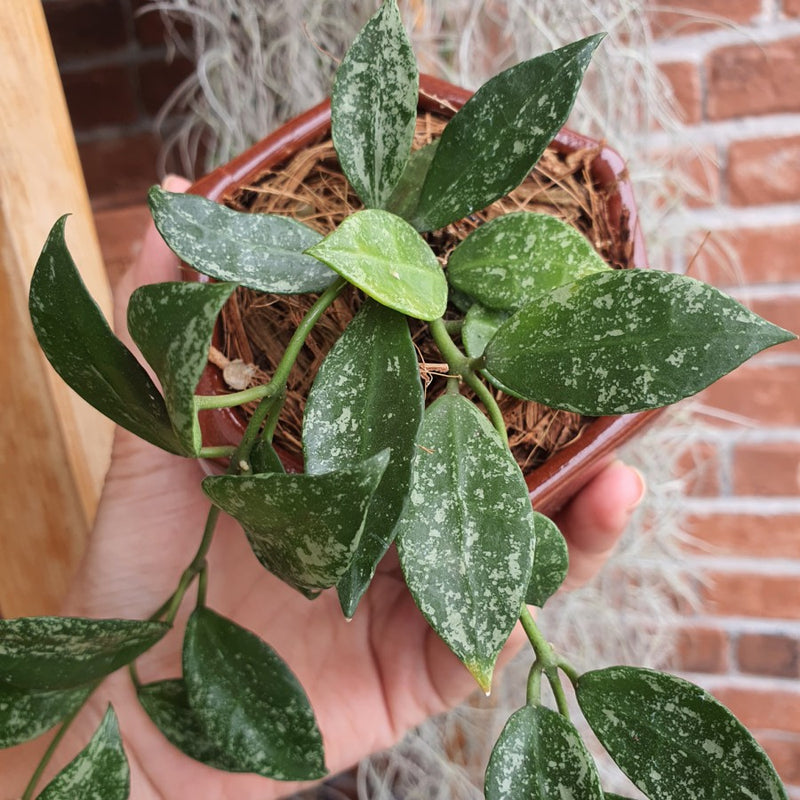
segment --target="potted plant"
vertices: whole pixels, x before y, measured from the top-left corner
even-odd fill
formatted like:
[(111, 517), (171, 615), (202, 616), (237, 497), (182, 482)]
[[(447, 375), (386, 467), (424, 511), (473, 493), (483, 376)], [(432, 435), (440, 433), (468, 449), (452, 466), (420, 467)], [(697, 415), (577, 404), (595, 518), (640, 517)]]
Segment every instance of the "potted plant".
[[(148, 620), (35, 618), (0, 621), (0, 742), (5, 747), (35, 737), (64, 719), (63, 730), (105, 675), (138, 659), (171, 629), (189, 586), (198, 585), (197, 604), (184, 630), (182, 678), (135, 686), (141, 703), (168, 739), (188, 755), (215, 767), (289, 780), (316, 779), (325, 773), (321, 737), (308, 699), (288, 667), (264, 641), (206, 606), (206, 557), (220, 510), (240, 521), (257, 561), (310, 600), (335, 586), (346, 616), (353, 616), (380, 559), (395, 541), (409, 591), (432, 627), (488, 693), (497, 656), (519, 619), (535, 653), (524, 706), (512, 715), (494, 750), (486, 774), (486, 798), (606, 797), (588, 750), (567, 716), (563, 678), (573, 684), (584, 716), (618, 764), (649, 798), (787, 797), (768, 758), (733, 716), (703, 691), (676, 677), (631, 666), (581, 674), (545, 640), (527, 606), (545, 604), (566, 575), (566, 545), (554, 524), (531, 506), (528, 488), (509, 447), (497, 391), (595, 417), (656, 409), (697, 392), (755, 353), (792, 337), (713, 288), (683, 276), (652, 270), (612, 270), (576, 231), (548, 215), (520, 211), (484, 221), (448, 252), (446, 270), (423, 236), (471, 216), (519, 186), (564, 123), (599, 35), (512, 67), (489, 81), (452, 116), (438, 139), (412, 151), (418, 97), (417, 68), (394, 0), (387, 0), (359, 34), (339, 68), (331, 101), (332, 136), (342, 171), (363, 204), (325, 236), (291, 216), (239, 213), (199, 196), (150, 191), (151, 211), (166, 242), (183, 260), (214, 281), (153, 284), (136, 290), (128, 307), (128, 328), (161, 388), (108, 327), (84, 289), (64, 242), (65, 219), (57, 221), (38, 261), (31, 287), (30, 312), (40, 344), (54, 367), (79, 394), (116, 422), (156, 446), (185, 457), (226, 460), (225, 473), (206, 476), (202, 487), (212, 504), (201, 543), (175, 590)], [(272, 295), (312, 295), (267, 383), (233, 393), (197, 394), (218, 314), (239, 285)], [(313, 377), (303, 420), (303, 473), (287, 472), (273, 445), (292, 369), (305, 342), (328, 308), (346, 291), (357, 297), (355, 314)], [(127, 766), (111, 708), (90, 743), (45, 789), (41, 797), (128, 796)], [(426, 407), (409, 323), (427, 328), (446, 365), (445, 390)], [(208, 411), (248, 404), (254, 407), (237, 443), (204, 443), (199, 419)], [(558, 710), (541, 705), (542, 679), (550, 685)], [(23, 797), (33, 797), (39, 769)]]

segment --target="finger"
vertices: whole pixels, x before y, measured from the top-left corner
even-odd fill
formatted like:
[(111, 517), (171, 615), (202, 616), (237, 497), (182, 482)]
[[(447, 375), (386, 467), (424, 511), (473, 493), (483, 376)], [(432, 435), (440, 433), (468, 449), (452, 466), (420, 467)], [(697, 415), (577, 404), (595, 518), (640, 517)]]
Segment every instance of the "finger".
[(607, 560), (625, 528), (633, 511), (643, 499), (646, 487), (644, 479), (638, 471), (616, 459), (588, 483), (554, 519), (564, 535), (569, 547), (570, 564), (565, 588), (577, 588), (592, 578)]

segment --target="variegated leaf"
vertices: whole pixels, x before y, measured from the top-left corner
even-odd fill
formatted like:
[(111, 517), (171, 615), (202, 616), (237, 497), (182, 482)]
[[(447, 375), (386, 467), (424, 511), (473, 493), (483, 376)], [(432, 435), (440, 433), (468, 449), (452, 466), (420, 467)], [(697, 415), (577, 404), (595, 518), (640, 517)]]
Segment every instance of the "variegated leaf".
[(300, 683), (273, 649), (254, 634), (205, 607), (197, 607), (187, 623), (183, 652), (183, 669), (189, 704), (210, 741), (224, 753), (228, 770), (233, 763), (239, 771), (245, 771), (280, 780), (310, 780), (322, 777), (326, 773), (321, 736), (309, 701)]
[(564, 123), (572, 107), (591, 56), (603, 35), (595, 35), (509, 68), (485, 83), (448, 123), (426, 177), (413, 223), (418, 230), (434, 230), (462, 218), (507, 194), (521, 183)]
[(240, 522), (259, 561), (275, 575), (308, 596), (314, 596), (321, 590), (335, 585), (342, 577), (350, 563), (360, 540), (369, 503), (389, 460), (389, 452), (383, 451), (353, 466), (322, 474), (297, 474), (267, 473), (249, 476), (209, 476), (202, 482), (203, 490), (215, 504)]
[(556, 525), (548, 518), (542, 514), (534, 512), (536, 547), (532, 572), (526, 595), (526, 603), (540, 607), (555, 593), (565, 580), (569, 564), (568, 548), (565, 539)]
[(652, 800), (786, 800), (787, 795), (768, 757), (752, 736), (729, 711), (704, 690), (680, 678), (646, 669), (620, 666), (588, 672), (579, 678), (576, 689), (579, 704), (585, 717), (605, 748), (627, 776)]
[(619, 414), (664, 406), (700, 391), (756, 353), (775, 344), (795, 338), (793, 334), (767, 322), (715, 288), (685, 276), (652, 270), (613, 270), (592, 274), (554, 290), (518, 312), (502, 325), (485, 350), (486, 369), (520, 396), (557, 408), (562, 408), (593, 416)]
[(206, 364), (214, 326), (219, 312), (236, 287), (229, 283), (173, 283), (147, 284), (136, 290), (131, 297), (128, 308), (128, 325), (131, 335), (147, 361), (153, 368), (162, 384), (172, 424), (180, 439), (183, 449), (197, 456), (202, 445), (194, 398), (196, 388)]
[(545, 707), (528, 705), (518, 710), (510, 717), (493, 750), (486, 773), (485, 788), (486, 800), (567, 800), (604, 800), (597, 769), (577, 730), (568, 719)]
[(395, 0), (386, 0), (360, 32), (347, 52), (337, 71), (331, 98), (331, 120), (333, 141), (342, 170), (366, 206), (373, 208), (383, 207), (397, 185), (409, 157), (415, 126), (418, 90), (418, 68)]
[(157, 228), (173, 252), (198, 272), (224, 282), (231, 282), (267, 293), (286, 294), (321, 292), (336, 279), (336, 275), (318, 261), (304, 254), (304, 250), (320, 241), (322, 235), (291, 217), (236, 211), (198, 195), (167, 192), (156, 186), (149, 191), (148, 202)]
[(89, 690), (82, 688), (58, 691), (22, 689), (0, 682), (0, 748), (10, 747), (37, 737), (44, 733), (81, 706), (89, 694)]
[(424, 399), (416, 354), (405, 317), (371, 300), (367, 300), (322, 363), (308, 397), (303, 424), (303, 439), (307, 473), (316, 474), (342, 468), (367, 458), (387, 448), (391, 449), (391, 457), (379, 485), (372, 497), (361, 539), (352, 561), (337, 587), (344, 614), (349, 618), (366, 590), (378, 564), (393, 540), (395, 525), (407, 496), (416, 436), (422, 417)]
[(419, 234), (405, 221), (391, 213), (377, 209), (368, 209), (354, 214), (345, 219), (339, 227), (307, 252), (325, 263), (347, 280), (383, 305), (415, 318), (433, 320), (443, 315), (447, 302), (447, 282), (435, 255)]
[(450, 284), (473, 298), (486, 308), (513, 313), (536, 299), (541, 294), (590, 274), (610, 269), (584, 236), (571, 226), (548, 214), (517, 212), (499, 217), (480, 226), (455, 248), (448, 259), (447, 276)]
[(416, 603), (433, 628), (473, 674), (484, 691), (488, 691), (496, 658), (517, 620), (530, 576), (534, 547), (532, 510), (525, 481), (515, 461), (485, 417), (463, 395), (445, 394), (427, 408), (418, 438), (418, 450), (414, 462), (409, 500), (397, 526), (397, 547), (405, 578)]

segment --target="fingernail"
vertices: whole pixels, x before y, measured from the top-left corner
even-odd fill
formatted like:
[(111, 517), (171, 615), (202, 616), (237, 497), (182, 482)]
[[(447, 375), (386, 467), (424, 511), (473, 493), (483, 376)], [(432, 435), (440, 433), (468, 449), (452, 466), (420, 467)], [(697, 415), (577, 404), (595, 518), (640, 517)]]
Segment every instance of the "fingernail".
[(161, 183), (161, 188), (166, 191), (180, 191), (186, 184), (186, 179), (176, 174), (166, 174)]
[(636, 478), (638, 486), (634, 494), (634, 498), (627, 507), (629, 511), (635, 510), (642, 502), (646, 493), (646, 482), (644, 477), (640, 471), (634, 467), (628, 465), (627, 467)]

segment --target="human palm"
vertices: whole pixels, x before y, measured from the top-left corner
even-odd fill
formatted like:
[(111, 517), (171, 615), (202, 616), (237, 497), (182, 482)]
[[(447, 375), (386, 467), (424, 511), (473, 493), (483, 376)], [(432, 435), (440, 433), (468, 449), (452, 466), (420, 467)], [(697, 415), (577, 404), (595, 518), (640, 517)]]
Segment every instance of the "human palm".
[[(394, 551), (389, 552), (350, 623), (343, 618), (335, 592), (327, 591), (312, 602), (264, 570), (253, 555), (238, 524), (222, 516), (209, 552), (207, 605), (265, 639), (290, 666), (307, 692), (321, 729), (329, 771), (337, 772), (369, 753), (390, 746), (416, 723), (455, 704), (475, 687), (472, 677), (426, 623), (405, 587)], [(199, 545), (209, 505), (199, 486), (203, 474), (199, 463), (165, 453), (119, 430), (91, 542), (64, 608), (65, 614), (98, 617), (146, 618), (168, 598)], [(106, 679), (71, 728), (49, 771), (60, 768), (91, 736), (110, 701), (117, 712), (132, 770), (132, 800), (218, 800), (225, 798), (268, 800), (298, 788), (256, 776), (219, 772), (189, 759), (170, 746), (140, 708), (129, 675), (122, 670)], [(570, 583), (575, 586), (592, 576), (607, 557), (644, 487), (639, 476), (619, 462), (612, 462), (569, 504), (558, 521), (570, 545)], [(177, 261), (150, 230), (136, 266), (126, 275), (115, 294), (117, 329), (124, 337), (124, 311), (130, 291), (139, 284), (177, 278)], [(179, 676), (182, 630), (194, 602), (190, 591), (171, 632), (136, 665), (142, 682)], [(37, 760), (42, 744), (32, 743), (0, 754), (0, 770), (9, 789), (21, 792)], [(500, 660), (507, 660), (525, 638), (515, 631)]]

